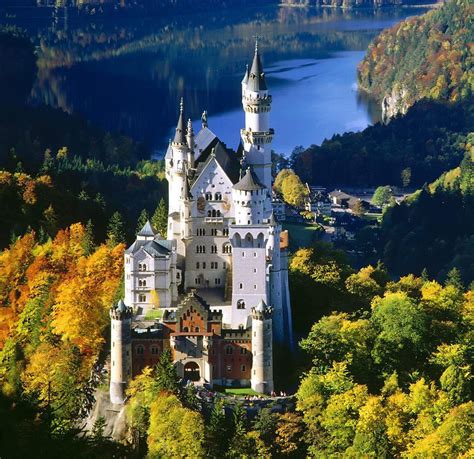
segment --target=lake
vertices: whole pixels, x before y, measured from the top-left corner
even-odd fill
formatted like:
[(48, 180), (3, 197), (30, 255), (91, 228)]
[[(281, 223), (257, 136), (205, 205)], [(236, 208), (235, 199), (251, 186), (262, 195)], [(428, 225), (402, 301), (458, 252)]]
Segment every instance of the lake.
[(377, 121), (380, 115), (377, 105), (356, 93), (356, 69), (371, 39), (381, 31), (408, 16), (421, 13), (422, 9), (409, 8), (354, 11), (345, 12), (326, 8), (295, 8), (279, 6), (257, 8), (225, 9), (216, 12), (144, 18), (76, 18), (66, 10), (55, 10), (55, 14), (37, 14), (37, 10), (28, 10), (10, 21), (28, 29), (38, 48), (39, 74), (31, 95), (31, 104), (46, 104), (82, 115), (109, 130), (123, 132), (148, 145), (157, 157), (165, 150), (177, 118), (179, 98), (184, 97), (187, 115), (195, 121), (197, 131), (202, 110), (208, 110), (210, 127), (229, 147), (237, 148), (243, 120), (240, 97), (240, 81), (253, 53), (255, 36), (258, 36), (269, 88), (273, 96), (272, 125), (275, 129), (274, 148), (278, 153), (289, 154), (295, 146), (317, 144), (337, 133), (360, 130)]

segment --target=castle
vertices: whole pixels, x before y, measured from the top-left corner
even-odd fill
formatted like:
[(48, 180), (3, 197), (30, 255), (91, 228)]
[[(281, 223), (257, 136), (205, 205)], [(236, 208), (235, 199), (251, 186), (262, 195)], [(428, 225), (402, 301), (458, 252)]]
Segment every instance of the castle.
[(191, 120), (185, 121), (184, 105), (182, 100), (174, 140), (170, 143), (165, 157), (166, 175), (169, 185), (169, 210), (166, 239), (155, 231), (149, 221), (139, 232), (135, 241), (125, 252), (125, 298), (111, 308), (110, 398), (113, 403), (123, 404), (128, 381), (145, 367), (155, 365), (164, 349), (171, 349), (179, 376), (199, 384), (249, 386), (257, 392), (266, 393), (273, 391), (273, 343), (292, 344), (291, 312), (288, 282), (288, 236), (274, 216), (272, 205), (272, 175), (271, 148), (274, 132), (269, 123), (272, 100), (268, 90), (257, 44), (252, 64), (246, 71), (241, 84), (245, 126), (241, 131), (241, 142), (236, 153), (227, 147), (208, 127), (206, 112), (202, 116), (202, 128), (195, 136)]

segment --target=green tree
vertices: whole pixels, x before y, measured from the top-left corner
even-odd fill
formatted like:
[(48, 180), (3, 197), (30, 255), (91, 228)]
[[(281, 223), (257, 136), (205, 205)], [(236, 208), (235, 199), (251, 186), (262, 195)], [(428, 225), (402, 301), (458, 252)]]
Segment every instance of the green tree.
[(230, 434), (225, 413), (225, 406), (222, 399), (219, 399), (214, 403), (206, 429), (206, 456), (211, 458), (220, 459), (224, 457), (229, 445), (229, 434)]
[(149, 220), (148, 213), (146, 209), (143, 209), (141, 212), (137, 222), (136, 233), (140, 232), (140, 231), (147, 222)]
[(453, 267), (448, 273), (446, 278), (445, 285), (448, 286), (450, 285), (463, 292), (464, 288), (460, 271), (455, 267)]
[(390, 186), (386, 185), (387, 186), (381, 186), (377, 187), (373, 195), (372, 200), (373, 204), (379, 207), (384, 207), (390, 204), (394, 201), (393, 192)]
[(428, 333), (428, 319), (426, 315), (417, 305), (413, 299), (409, 298), (405, 293), (387, 293), (384, 298), (374, 299), (371, 321), (378, 333), (372, 351), (372, 355), (376, 364), (381, 366), (383, 372), (389, 374), (395, 371), (400, 375), (406, 376), (412, 369), (417, 367), (426, 357), (426, 352)]
[(151, 222), (156, 231), (158, 231), (162, 237), (167, 238), (167, 225), (168, 213), (165, 201), (162, 197), (159, 202), (159, 203), (152, 217)]
[(204, 436), (205, 428), (203, 420), (200, 414), (186, 408), (182, 407), (175, 395), (163, 394), (151, 403), (150, 414), (150, 424), (148, 430), (148, 457), (153, 458), (161, 458), (184, 457), (201, 458), (205, 457), (204, 444)]
[(92, 221), (89, 219), (86, 225), (85, 230), (84, 236), (82, 241), (82, 245), (84, 252), (85, 255), (90, 255), (94, 252), (95, 248), (94, 239), (94, 227)]
[(176, 368), (173, 361), (170, 349), (165, 349), (162, 353), (158, 362), (155, 368), (155, 377), (159, 388), (163, 391), (176, 395), (180, 394), (181, 387), (179, 383), (179, 379)]
[(112, 216), (109, 221), (109, 224), (107, 230), (107, 235), (110, 245), (114, 246), (120, 243), (124, 243), (126, 239), (125, 234), (125, 225), (121, 214), (117, 210)]
[(411, 181), (411, 169), (412, 168), (408, 167), (404, 169), (403, 169), (401, 173), (401, 178), (403, 187), (405, 187), (405, 188), (409, 186)]

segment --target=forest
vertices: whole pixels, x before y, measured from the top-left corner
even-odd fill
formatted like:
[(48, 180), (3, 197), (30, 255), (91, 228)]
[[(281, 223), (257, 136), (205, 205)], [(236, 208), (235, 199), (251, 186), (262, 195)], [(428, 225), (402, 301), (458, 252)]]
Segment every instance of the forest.
[(370, 45), (365, 57), (359, 66), (358, 73), (359, 86), (381, 102), (387, 95), (399, 100), (398, 104), (407, 107), (420, 99), (444, 100), (455, 102), (472, 96), (474, 88), (474, 77), (472, 71), (474, 63), (473, 55), (474, 27), (474, 6), (470, 0), (456, 0), (447, 2), (427, 14), (408, 19), (381, 33)]
[[(10, 241), (32, 229), (36, 231), (41, 241), (55, 236), (58, 229), (66, 227), (76, 222), (90, 223), (94, 229), (94, 237), (97, 242), (105, 241), (110, 220), (119, 211), (125, 229), (124, 240), (131, 241), (140, 213), (146, 211), (151, 217), (162, 198), (166, 201), (167, 189), (162, 161), (149, 161), (149, 151), (143, 146), (122, 135), (105, 132), (77, 116), (44, 106), (31, 107), (24, 104), (36, 74), (35, 55), (32, 44), (27, 35), (15, 28), (4, 28), (0, 33), (0, 59), (7, 60), (12, 65), (0, 67), (0, 89), (8, 102), (0, 106), (0, 206), (4, 210), (0, 235), (0, 248), (6, 247)], [(16, 86), (15, 71), (23, 76)]]

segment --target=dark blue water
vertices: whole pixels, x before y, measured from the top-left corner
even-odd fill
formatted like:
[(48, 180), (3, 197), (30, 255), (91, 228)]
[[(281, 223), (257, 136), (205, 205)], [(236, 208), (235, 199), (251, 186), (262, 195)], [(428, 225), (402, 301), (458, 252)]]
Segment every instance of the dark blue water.
[(179, 97), (184, 96), (188, 116), (198, 121), (203, 110), (209, 112), (209, 125), (228, 146), (236, 148), (239, 141), (239, 130), (243, 124), (240, 96), (240, 83), (246, 63), (252, 58), (255, 35), (259, 35), (260, 46), (271, 92), (273, 96), (272, 125), (275, 129), (274, 150), (288, 155), (296, 145), (317, 144), (337, 133), (362, 129), (379, 119), (378, 109), (374, 104), (361, 98), (356, 91), (356, 68), (372, 38), (382, 30), (410, 15), (419, 14), (422, 10), (408, 9), (384, 9), (380, 11), (344, 12), (332, 9), (273, 7), (232, 10), (160, 18), (104, 19), (71, 20), (66, 16), (52, 20), (38, 19), (25, 13), (12, 21), (28, 29), (38, 46), (39, 75), (31, 96), (31, 103), (45, 103), (72, 112), (78, 112), (107, 129), (122, 132), (148, 144), (157, 155), (164, 151), (177, 117)]

